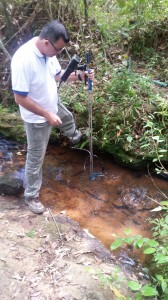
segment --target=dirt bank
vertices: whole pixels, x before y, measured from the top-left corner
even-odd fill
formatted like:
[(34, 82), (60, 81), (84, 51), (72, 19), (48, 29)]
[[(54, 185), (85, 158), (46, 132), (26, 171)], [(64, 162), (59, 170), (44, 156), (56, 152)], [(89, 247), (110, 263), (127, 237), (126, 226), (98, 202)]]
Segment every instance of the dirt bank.
[(123, 287), (119, 290), (117, 286), (115, 290), (112, 290), (108, 287), (103, 286), (96, 274), (101, 271), (106, 274), (111, 275), (115, 269), (115, 262), (113, 257), (110, 252), (97, 240), (81, 229), (77, 223), (69, 219), (63, 215), (55, 215), (53, 220), (50, 209), (42, 215), (35, 215), (30, 212), (20, 199), (14, 197), (0, 196), (0, 246), (1, 250), (0, 257), (0, 298), (4, 300), (14, 299), (35, 300), (51, 299), (54, 300), (104, 300), (117, 299), (116, 295), (118, 291), (123, 294), (128, 294), (127, 289)]

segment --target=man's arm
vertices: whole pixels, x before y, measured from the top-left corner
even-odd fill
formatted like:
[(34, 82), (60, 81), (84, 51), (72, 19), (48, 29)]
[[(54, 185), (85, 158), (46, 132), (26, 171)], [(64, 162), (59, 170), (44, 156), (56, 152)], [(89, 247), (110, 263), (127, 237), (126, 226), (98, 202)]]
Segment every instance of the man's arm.
[(55, 114), (51, 112), (49, 112), (36, 103), (30, 98), (27, 96), (20, 95), (16, 94), (14, 94), (15, 98), (15, 102), (19, 105), (20, 105), (26, 109), (38, 115), (42, 116), (47, 119), (48, 122), (52, 125), (58, 125), (62, 124), (62, 122), (60, 118)]
[[(67, 82), (76, 81), (80, 80), (79, 79), (79, 74), (82, 80), (86, 79), (85, 78), (85, 75), (88, 76), (89, 79), (94, 80), (94, 71), (92, 68), (89, 72), (87, 71), (80, 71), (72, 72), (69, 77), (68, 76)], [(61, 70), (61, 72), (57, 75), (55, 76), (56, 80), (56, 81), (60, 81), (62, 76), (65, 71), (66, 70)]]

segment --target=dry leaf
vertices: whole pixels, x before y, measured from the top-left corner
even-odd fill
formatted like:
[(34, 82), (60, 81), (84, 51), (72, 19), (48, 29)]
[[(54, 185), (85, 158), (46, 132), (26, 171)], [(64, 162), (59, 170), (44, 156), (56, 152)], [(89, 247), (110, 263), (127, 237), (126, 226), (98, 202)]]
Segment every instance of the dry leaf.
[(21, 156), (22, 154), (20, 151), (16, 153), (17, 155)]
[(124, 300), (126, 300), (126, 298), (122, 295), (120, 293), (117, 289), (116, 287), (112, 286), (110, 286), (110, 288), (114, 293), (116, 297), (121, 298)]
[(40, 295), (41, 293), (41, 291), (38, 291), (30, 295), (30, 297), (36, 297)]
[(89, 234), (89, 230), (84, 228), (83, 230), (87, 233), (89, 237), (94, 238), (95, 238), (90, 232)]
[(22, 280), (23, 276), (22, 278), (18, 273), (16, 273), (11, 277), (18, 280)]
[(150, 211), (150, 212), (154, 212), (161, 211), (163, 208), (160, 206), (159, 206), (151, 210)]
[(59, 213), (61, 214), (66, 214), (66, 212), (68, 211), (64, 210)]

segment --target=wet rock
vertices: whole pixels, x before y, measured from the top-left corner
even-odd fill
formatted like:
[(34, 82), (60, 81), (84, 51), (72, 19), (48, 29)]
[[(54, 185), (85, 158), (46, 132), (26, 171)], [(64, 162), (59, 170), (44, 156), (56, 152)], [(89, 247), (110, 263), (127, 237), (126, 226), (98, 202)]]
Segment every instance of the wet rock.
[(13, 177), (6, 175), (2, 175), (4, 176), (0, 176), (0, 194), (3, 195), (1, 194), (8, 195), (15, 195), (20, 193), (22, 189), (23, 185), (23, 181), (21, 179), (15, 178), (11, 178)]
[(9, 149), (13, 150), (11, 149), (18, 149), (19, 147), (18, 143), (15, 141), (7, 139), (9, 140), (4, 139), (6, 138), (0, 137), (0, 149), (1, 147), (9, 150)]
[(2, 137), (0, 137), (0, 159), (3, 161), (12, 161), (13, 157), (13, 153), (12, 151), (14, 150), (18, 150), (19, 148), (19, 144), (12, 140), (7, 140)]
[(118, 187), (117, 193), (119, 196), (119, 198), (117, 200), (117, 205), (128, 209), (130, 210), (136, 208), (136, 210), (138, 210), (151, 209), (152, 207), (151, 203), (149, 203), (149, 202), (146, 196), (147, 196), (147, 188), (141, 187), (136, 187), (124, 188), (120, 187), (119, 189)]

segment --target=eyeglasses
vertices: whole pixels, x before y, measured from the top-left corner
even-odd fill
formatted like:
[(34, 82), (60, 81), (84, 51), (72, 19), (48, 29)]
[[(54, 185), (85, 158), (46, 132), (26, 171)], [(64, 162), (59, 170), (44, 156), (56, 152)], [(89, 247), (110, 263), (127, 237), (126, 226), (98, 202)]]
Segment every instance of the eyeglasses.
[(48, 40), (58, 54), (60, 52), (65, 48), (56, 48), (53, 43), (49, 40)]

